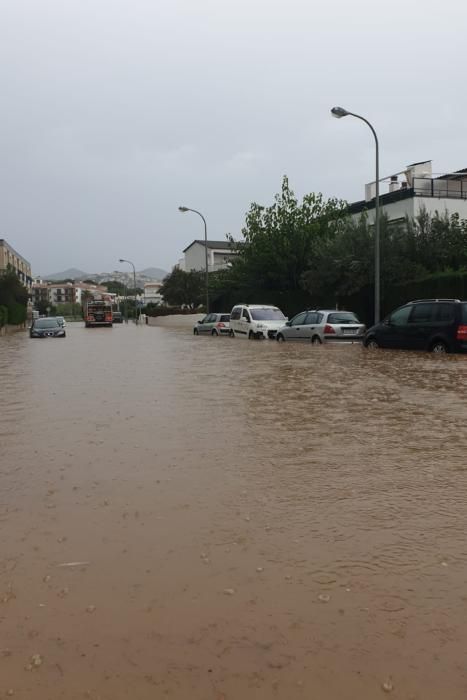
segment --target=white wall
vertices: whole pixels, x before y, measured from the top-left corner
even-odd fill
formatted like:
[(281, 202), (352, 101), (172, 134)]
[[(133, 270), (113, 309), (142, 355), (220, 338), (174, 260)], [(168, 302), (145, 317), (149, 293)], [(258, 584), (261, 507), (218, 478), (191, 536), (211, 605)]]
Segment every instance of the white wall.
[[(467, 200), (447, 198), (423, 197), (419, 196), (405, 199), (385, 205), (381, 207), (381, 213), (387, 215), (390, 221), (398, 219), (403, 219), (407, 216), (412, 219), (417, 216), (424, 207), (429, 214), (434, 215), (437, 210), (442, 216), (447, 209), (448, 214), (459, 213), (461, 218), (467, 218)], [(375, 209), (373, 208), (367, 212), (368, 221), (373, 224), (375, 217)], [(352, 220), (357, 221), (361, 214), (352, 214)]]
[(184, 270), (188, 272), (192, 270), (205, 270), (205, 246), (198, 243), (194, 243), (184, 254), (185, 258)]
[[(184, 270), (188, 271), (192, 270), (205, 271), (205, 246), (195, 242), (186, 252), (185, 257)], [(227, 267), (230, 259), (237, 254), (229, 249), (214, 249), (208, 248), (208, 270), (212, 272)]]

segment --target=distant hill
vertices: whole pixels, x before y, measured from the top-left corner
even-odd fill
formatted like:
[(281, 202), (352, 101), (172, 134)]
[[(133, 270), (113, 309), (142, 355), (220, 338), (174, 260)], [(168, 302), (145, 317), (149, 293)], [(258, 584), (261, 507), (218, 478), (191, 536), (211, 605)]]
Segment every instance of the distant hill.
[(86, 279), (93, 277), (88, 273), (83, 271), (75, 268), (71, 268), (62, 272), (54, 273), (43, 277), (46, 280), (54, 281), (67, 279), (80, 280)]
[[(71, 279), (77, 281), (88, 279), (94, 280), (98, 283), (116, 279), (127, 279), (131, 281), (133, 279), (131, 270), (121, 270), (108, 273), (104, 272), (98, 273), (89, 273), (75, 268), (71, 268), (61, 272), (54, 273), (43, 277), (43, 279), (51, 281), (61, 281), (67, 279)], [(150, 267), (143, 270), (135, 272), (140, 284), (152, 280), (162, 280), (169, 273), (161, 268)]]
[(140, 274), (155, 280), (161, 280), (167, 276), (168, 272), (162, 269), (153, 267), (150, 267), (143, 270), (139, 271), (139, 275)]

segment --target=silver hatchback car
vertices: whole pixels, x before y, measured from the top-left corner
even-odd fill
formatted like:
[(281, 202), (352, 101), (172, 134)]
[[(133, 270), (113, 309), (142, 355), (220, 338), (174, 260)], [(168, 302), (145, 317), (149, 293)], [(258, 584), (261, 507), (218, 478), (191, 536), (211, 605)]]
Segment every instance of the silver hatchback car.
[(230, 329), (230, 314), (226, 313), (212, 313), (206, 315), (204, 318), (197, 322), (193, 329), (194, 335), (206, 335), (208, 334), (214, 336), (225, 335), (229, 335)]
[(335, 310), (318, 310), (301, 312), (294, 317), (282, 328), (278, 332), (276, 337), (278, 341), (307, 340), (314, 344), (320, 344), (326, 341), (340, 341), (349, 342), (362, 340), (366, 329), (364, 324), (361, 324), (358, 318), (352, 311), (339, 311)]

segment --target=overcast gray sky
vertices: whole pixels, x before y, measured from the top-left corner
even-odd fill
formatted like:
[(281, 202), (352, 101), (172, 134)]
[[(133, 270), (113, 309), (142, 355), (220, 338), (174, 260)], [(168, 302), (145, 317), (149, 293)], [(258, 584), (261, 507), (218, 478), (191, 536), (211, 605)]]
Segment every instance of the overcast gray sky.
[(150, 265), (170, 269), (191, 239), (203, 237), (202, 221), (193, 214), (179, 214), (179, 203), (202, 210), (208, 220), (208, 237), (222, 240), (228, 231), (238, 237), (251, 200), (269, 205), (285, 173), (299, 196), (314, 190), (351, 200), (363, 198), (365, 182), (373, 179), (373, 143), (366, 125), (350, 118), (338, 121), (329, 116), (329, 109), (337, 104), (367, 116), (377, 129), (381, 143), (381, 174), (400, 170), (410, 162), (432, 158), (435, 172), (466, 168), (467, 92), (465, 88), (467, 5), (464, 0), (352, 0), (282, 0), (29, 0), (0, 0), (0, 234), (32, 263), (35, 274), (46, 274), (73, 266), (89, 271), (116, 270), (118, 257), (132, 258), (139, 270)]

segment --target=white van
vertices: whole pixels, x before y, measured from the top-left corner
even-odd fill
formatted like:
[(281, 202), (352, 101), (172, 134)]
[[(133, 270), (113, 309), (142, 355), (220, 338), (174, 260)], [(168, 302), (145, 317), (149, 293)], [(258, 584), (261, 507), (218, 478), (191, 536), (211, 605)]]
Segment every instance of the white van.
[(233, 337), (237, 336), (251, 339), (258, 338), (265, 338), (274, 339), (278, 330), (283, 327), (287, 319), (279, 308), (274, 306), (254, 304), (239, 304), (232, 309), (230, 317), (230, 335)]

